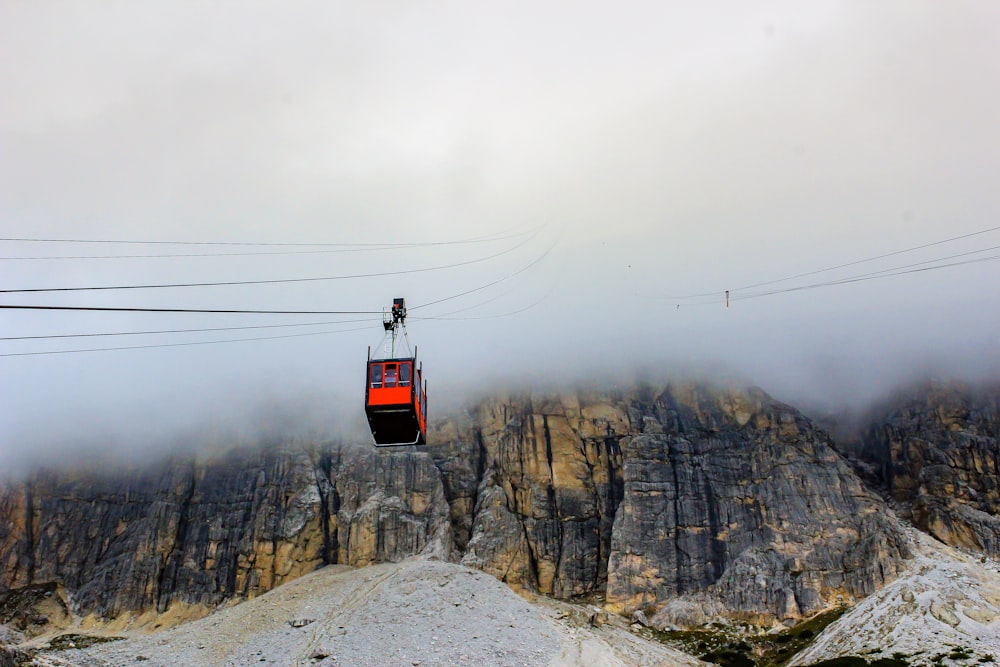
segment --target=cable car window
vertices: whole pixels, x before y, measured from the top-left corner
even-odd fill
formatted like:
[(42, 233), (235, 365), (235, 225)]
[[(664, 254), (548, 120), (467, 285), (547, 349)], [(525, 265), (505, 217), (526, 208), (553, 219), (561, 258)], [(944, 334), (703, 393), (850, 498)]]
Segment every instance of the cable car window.
[(382, 384), (382, 364), (373, 364), (371, 367), (371, 388), (381, 388)]
[(408, 363), (401, 363), (399, 369), (399, 386), (404, 387), (410, 385), (410, 379), (411, 365)]
[(384, 385), (386, 387), (395, 387), (397, 383), (397, 369), (395, 364), (387, 364), (385, 368)]

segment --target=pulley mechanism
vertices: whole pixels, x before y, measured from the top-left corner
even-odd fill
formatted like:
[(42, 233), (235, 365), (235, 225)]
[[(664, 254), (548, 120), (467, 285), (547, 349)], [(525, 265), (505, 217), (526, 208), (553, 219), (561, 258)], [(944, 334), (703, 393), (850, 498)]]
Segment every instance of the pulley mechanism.
[(407, 312), (404, 298), (395, 298), (390, 309), (383, 309), (383, 325), (384, 329), (391, 339), (387, 341), (388, 351), (388, 356), (395, 357), (395, 351), (396, 341), (400, 334), (406, 335), (405, 322)]

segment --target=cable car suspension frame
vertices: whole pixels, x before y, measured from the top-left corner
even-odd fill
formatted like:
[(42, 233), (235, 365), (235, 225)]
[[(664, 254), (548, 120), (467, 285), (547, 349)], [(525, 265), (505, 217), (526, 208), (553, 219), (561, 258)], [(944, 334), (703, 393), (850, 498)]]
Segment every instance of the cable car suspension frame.
[[(406, 313), (405, 298), (395, 298), (391, 309), (383, 312), (383, 325), (385, 333), (382, 358), (373, 358), (369, 346), (366, 379), (365, 409), (374, 445), (381, 447), (420, 445), (426, 443), (427, 383), (423, 375), (422, 364), (417, 364), (417, 347), (411, 353), (405, 325)], [(409, 356), (396, 356), (396, 344), (401, 335)]]

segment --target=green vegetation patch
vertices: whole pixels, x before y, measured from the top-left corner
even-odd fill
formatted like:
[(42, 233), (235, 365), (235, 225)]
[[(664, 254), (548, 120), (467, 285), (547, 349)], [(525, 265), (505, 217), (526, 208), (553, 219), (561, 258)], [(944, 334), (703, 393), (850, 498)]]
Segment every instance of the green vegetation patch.
[(865, 658), (856, 656), (845, 656), (826, 660), (814, 663), (808, 667), (868, 667), (869, 663)]
[[(782, 667), (796, 654), (811, 644), (828, 625), (840, 617), (848, 608), (842, 607), (820, 614), (780, 633), (760, 636), (730, 628), (716, 627), (710, 630), (652, 631), (652, 636), (663, 643), (724, 667)], [(898, 665), (879, 664), (879, 667), (903, 667), (906, 663)], [(868, 661), (860, 659), (859, 667), (868, 667)]]
[(48, 642), (44, 648), (49, 651), (59, 651), (73, 649), (81, 649), (100, 644), (123, 640), (125, 637), (111, 636), (100, 636), (68, 633), (57, 636)]
[(704, 654), (701, 658), (706, 661), (712, 662), (723, 667), (756, 667), (755, 661), (749, 657), (746, 653), (734, 650), (722, 650)]
[(908, 667), (909, 663), (904, 660), (893, 658), (883, 658), (868, 662), (865, 658), (857, 656), (846, 656), (826, 660), (811, 664), (807, 667)]
[(100, 636), (68, 633), (56, 637), (40, 648), (26, 649), (0, 646), (0, 667), (37, 667), (40, 663), (36, 658), (50, 652), (74, 649), (81, 649), (96, 645), (125, 639), (124, 637), (110, 636)]

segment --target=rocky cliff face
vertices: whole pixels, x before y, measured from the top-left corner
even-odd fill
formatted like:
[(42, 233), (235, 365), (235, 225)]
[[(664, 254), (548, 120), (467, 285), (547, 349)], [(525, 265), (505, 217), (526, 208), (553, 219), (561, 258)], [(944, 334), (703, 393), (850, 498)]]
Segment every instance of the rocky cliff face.
[(621, 405), (592, 398), (567, 396), (560, 399), (524, 397), (486, 403), (477, 409), (475, 435), (470, 440), (478, 443), (479, 479), (470, 478), (464, 471), (447, 471), (446, 477), (460, 479), (463, 487), (476, 486), (476, 503), (464, 562), (492, 573), (515, 588), (525, 588), (562, 598), (602, 591), (606, 582), (613, 521), (623, 493), (621, 440), (629, 431), (628, 419)]
[(562, 598), (602, 595), (613, 612), (655, 611), (658, 624), (700, 624), (719, 614), (762, 623), (795, 618), (870, 594), (894, 578), (909, 553), (901, 531), (879, 497), (868, 491), (821, 430), (796, 410), (756, 390), (720, 389), (688, 384), (611, 392), (495, 398), (436, 425), (425, 450), (390, 453), (335, 445), (287, 444), (209, 458), (176, 460), (141, 469), (98, 474), (41, 473), (0, 491), (0, 590), (57, 581), (70, 594), (76, 612), (108, 617), (193, 605), (202, 610), (229, 599), (252, 597), (328, 562), (361, 565), (425, 553), (458, 559), (492, 574), (514, 587)]
[(846, 449), (873, 467), (876, 479), (911, 512), (915, 525), (947, 544), (981, 550), (1000, 557), (1000, 386), (974, 388), (952, 383), (928, 383), (897, 398), (873, 413), (863, 437), (844, 444)]
[(5, 589), (45, 582), (60, 582), (71, 594), (77, 613), (111, 617), (153, 609), (163, 612), (175, 603), (210, 608), (229, 598), (252, 597), (329, 562), (359, 565), (400, 559), (420, 551), (446, 555), (453, 541), (440, 477), (429, 456), (411, 453), (380, 456), (359, 449), (282, 446), (253, 451), (235, 450), (219, 458), (176, 460), (141, 469), (85, 474), (40, 473), (0, 493), (0, 582)]
[[(642, 390), (620, 395), (507, 400), (481, 405), (477, 418), (476, 448), (436, 453), (440, 460), (477, 460), (482, 471), (464, 562), (489, 571), (510, 584), (560, 597), (603, 592), (610, 610), (625, 612), (652, 607), (660, 611), (660, 622), (699, 623), (716, 613), (767, 622), (801, 616), (871, 593), (893, 578), (908, 549), (896, 525), (887, 517), (881, 501), (867, 490), (831, 446), (828, 438), (793, 408), (776, 402), (759, 390), (729, 392), (695, 385)], [(470, 487), (469, 469), (444, 468), (466, 488)]]

